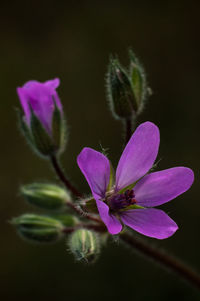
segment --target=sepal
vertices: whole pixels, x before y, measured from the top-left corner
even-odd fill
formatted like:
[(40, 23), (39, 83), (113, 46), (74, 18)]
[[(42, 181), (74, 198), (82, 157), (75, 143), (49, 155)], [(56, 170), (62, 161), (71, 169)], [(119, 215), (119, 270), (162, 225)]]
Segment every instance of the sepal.
[(54, 106), (54, 110), (52, 120), (52, 135), (54, 143), (55, 148), (58, 152), (60, 155), (65, 149), (65, 148), (67, 141), (67, 127), (66, 122), (63, 116), (63, 112), (60, 111), (57, 106), (55, 101)]
[(145, 101), (149, 93), (149, 88), (147, 87), (146, 76), (145, 72), (137, 57), (135, 55), (131, 49), (129, 50), (130, 66), (129, 70), (131, 85), (132, 83), (132, 87), (135, 97), (135, 99), (137, 103), (137, 113), (140, 113), (143, 108), (144, 104)]
[(36, 152), (40, 155), (44, 157), (48, 157), (53, 155), (56, 151), (56, 146), (55, 148), (54, 142), (52, 138), (47, 132), (38, 118), (34, 113), (32, 109), (31, 113), (31, 117), (30, 128), (32, 136), (33, 141), (33, 145)]

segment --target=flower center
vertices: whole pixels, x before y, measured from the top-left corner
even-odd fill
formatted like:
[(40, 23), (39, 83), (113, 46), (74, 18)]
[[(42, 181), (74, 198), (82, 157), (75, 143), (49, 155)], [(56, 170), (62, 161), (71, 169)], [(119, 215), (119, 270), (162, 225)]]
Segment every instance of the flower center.
[(135, 198), (134, 190), (127, 190), (122, 194), (118, 194), (112, 195), (107, 199), (107, 203), (111, 211), (114, 212), (118, 211), (127, 207), (131, 205), (133, 205), (137, 203), (136, 199)]

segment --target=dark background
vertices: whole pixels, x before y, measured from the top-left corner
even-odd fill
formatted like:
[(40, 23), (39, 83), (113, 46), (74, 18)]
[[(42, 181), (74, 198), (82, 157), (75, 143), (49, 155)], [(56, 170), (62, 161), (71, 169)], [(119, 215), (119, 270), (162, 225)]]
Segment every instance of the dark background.
[(71, 177), (83, 191), (89, 192), (88, 186), (76, 164), (76, 157), (85, 145), (100, 150), (100, 144), (105, 148), (109, 148), (110, 158), (116, 166), (121, 153), (122, 133), (120, 123), (112, 119), (105, 98), (105, 75), (110, 53), (117, 53), (123, 63), (127, 63), (127, 47), (132, 46), (144, 65), (147, 72), (149, 84), (154, 92), (139, 122), (149, 120), (157, 124), (161, 131), (161, 145), (159, 155), (162, 160), (159, 165), (159, 170), (179, 165), (191, 167), (195, 171), (196, 179), (194, 185), (188, 192), (163, 207), (178, 224), (180, 229), (174, 236), (164, 241), (147, 240), (163, 248), (200, 270), (200, 241), (199, 154), (200, 148), (199, 123), (200, 97), (199, 93), (200, 47), (199, 35), (200, 27), (200, 1), (139, 1), (40, 1), (9, 1), (1, 3), (0, 22), (0, 78), (1, 96), (0, 125), (1, 157), (1, 207), (1, 243), (0, 294), (4, 300), (72, 300), (154, 300), (199, 300), (198, 293), (175, 276), (167, 273), (152, 263), (113, 242), (104, 249), (98, 262), (93, 266), (85, 266), (74, 262), (72, 255), (68, 254), (65, 242), (49, 246), (30, 245), (19, 238), (8, 221), (13, 217), (32, 210), (18, 195), (18, 189), (21, 184), (43, 179), (54, 180), (54, 175), (46, 162), (36, 157), (30, 150), (18, 130), (15, 109), (19, 105), (16, 93), (16, 87), (31, 79), (43, 81), (57, 77), (61, 78), (61, 85), (58, 91), (63, 103), (70, 130), (70, 140), (65, 154), (62, 159), (65, 167)]

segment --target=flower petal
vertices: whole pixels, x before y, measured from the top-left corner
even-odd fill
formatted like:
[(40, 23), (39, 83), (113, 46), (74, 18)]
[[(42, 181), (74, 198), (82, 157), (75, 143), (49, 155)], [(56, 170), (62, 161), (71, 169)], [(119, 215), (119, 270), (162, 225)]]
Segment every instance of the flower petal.
[(122, 226), (119, 220), (113, 215), (109, 213), (109, 207), (103, 201), (97, 200), (96, 201), (99, 212), (99, 214), (102, 220), (108, 229), (109, 232), (113, 235), (117, 234), (122, 231)]
[(25, 115), (25, 119), (28, 125), (30, 125), (30, 118), (31, 114), (29, 106), (27, 99), (27, 94), (25, 89), (20, 87), (17, 88), (17, 93), (22, 107)]
[(145, 122), (138, 127), (132, 136), (124, 150), (119, 161), (116, 173), (116, 189), (119, 190), (133, 183), (146, 174), (152, 166), (156, 158), (158, 151), (160, 139), (159, 135), (159, 131), (158, 127), (154, 124), (150, 122)]
[(17, 88), (17, 92), (21, 103), (24, 110), (27, 123), (30, 125), (30, 109), (29, 105), (31, 105), (32, 109), (43, 125), (46, 130), (51, 134), (51, 130), (52, 116), (54, 109), (54, 98), (56, 102), (59, 109), (62, 110), (62, 106), (59, 99), (58, 95), (53, 86), (55, 87), (59, 84), (59, 80), (57, 79), (42, 83), (34, 80), (26, 82), (22, 88)]
[(151, 207), (158, 206), (171, 200), (175, 198), (189, 189), (192, 184), (194, 180), (194, 175), (192, 170), (188, 168), (184, 167), (176, 167), (157, 172), (151, 173), (147, 175), (138, 182), (134, 187), (135, 197), (139, 205), (146, 207)]
[(124, 211), (122, 215), (121, 214), (121, 219), (123, 223), (140, 233), (147, 236), (152, 237), (159, 239), (164, 239), (169, 237), (175, 233), (177, 231), (178, 227), (174, 221), (164, 212), (162, 210), (156, 209), (134, 209), (136, 210), (132, 210)]
[(60, 79), (58, 78), (54, 78), (56, 79), (46, 81), (44, 84), (48, 87), (51, 88), (52, 92), (51, 92), (53, 96), (55, 101), (58, 108), (61, 112), (62, 114), (63, 112), (62, 104), (61, 102), (57, 92), (55, 90), (60, 84)]
[(109, 160), (101, 153), (94, 150), (90, 148), (84, 148), (79, 155), (77, 159), (77, 161), (78, 165), (85, 177), (88, 183), (95, 198), (104, 198), (107, 187), (109, 183), (110, 173), (110, 167)]
[(58, 78), (54, 78), (56, 79), (46, 81), (44, 84), (49, 87), (51, 87), (54, 91), (60, 84), (60, 79)]

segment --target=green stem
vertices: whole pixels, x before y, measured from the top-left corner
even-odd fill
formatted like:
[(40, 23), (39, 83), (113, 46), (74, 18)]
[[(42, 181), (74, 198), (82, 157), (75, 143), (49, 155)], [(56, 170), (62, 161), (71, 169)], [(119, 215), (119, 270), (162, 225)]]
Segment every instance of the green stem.
[(200, 275), (194, 271), (189, 267), (180, 261), (175, 258), (171, 256), (170, 256), (162, 251), (155, 248), (145, 242), (141, 240), (137, 239), (131, 235), (125, 232), (126, 233), (121, 233), (120, 236), (121, 240), (131, 247), (133, 248), (143, 255), (145, 255), (147, 258), (152, 259), (156, 262), (162, 265), (164, 268), (169, 269), (174, 272), (178, 274), (182, 279), (186, 280), (191, 284), (195, 286), (199, 289), (200, 289)]

